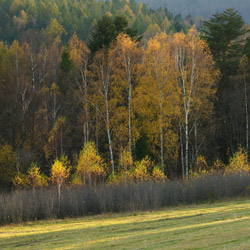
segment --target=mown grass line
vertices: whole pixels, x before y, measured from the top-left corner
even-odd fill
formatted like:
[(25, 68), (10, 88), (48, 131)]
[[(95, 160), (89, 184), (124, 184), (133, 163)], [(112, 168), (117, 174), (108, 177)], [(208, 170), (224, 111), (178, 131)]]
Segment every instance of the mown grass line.
[(0, 249), (98, 249), (250, 249), (250, 201), (246, 200), (240, 200), (220, 203), (186, 206), (149, 212), (144, 212), (133, 214), (108, 214), (75, 219), (41, 221), (0, 227)]

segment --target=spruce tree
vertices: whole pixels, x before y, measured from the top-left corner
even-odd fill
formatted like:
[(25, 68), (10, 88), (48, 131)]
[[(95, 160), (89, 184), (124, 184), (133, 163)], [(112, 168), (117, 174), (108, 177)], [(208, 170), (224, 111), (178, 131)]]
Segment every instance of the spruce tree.
[(209, 20), (204, 22), (205, 29), (203, 30), (204, 34), (204, 38), (207, 42), (210, 48), (217, 66), (220, 70), (221, 74), (221, 84), (228, 80), (229, 76), (236, 74), (243, 51), (244, 35), (249, 31), (244, 28), (244, 22), (243, 18), (239, 15), (237, 10), (231, 9), (227, 9), (221, 13), (217, 13), (212, 16)]

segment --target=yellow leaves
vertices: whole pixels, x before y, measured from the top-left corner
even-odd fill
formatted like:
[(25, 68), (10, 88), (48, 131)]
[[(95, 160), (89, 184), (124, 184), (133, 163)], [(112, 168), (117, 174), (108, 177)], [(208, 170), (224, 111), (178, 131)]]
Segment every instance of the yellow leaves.
[(79, 39), (75, 33), (69, 41), (69, 48), (70, 56), (76, 68), (81, 69), (87, 67), (88, 59), (90, 55), (90, 51), (86, 44)]
[(247, 159), (247, 156), (245, 150), (241, 148), (239, 148), (238, 152), (235, 153), (229, 160), (229, 161), (228, 165), (225, 165), (221, 160), (217, 159), (210, 168), (208, 165), (204, 157), (203, 156), (199, 156), (196, 161), (196, 163), (193, 169), (194, 170), (190, 172), (190, 176), (194, 177), (198, 177), (202, 175), (206, 175), (215, 173), (216, 174), (228, 174), (240, 172), (249, 172), (250, 170), (250, 165)]
[(249, 63), (248, 59), (249, 58), (245, 55), (244, 54), (240, 61), (240, 70), (244, 72), (244, 69), (245, 71)]
[(97, 153), (94, 143), (90, 142), (86, 144), (85, 145), (82, 151), (81, 150), (76, 170), (77, 176), (80, 176), (84, 184), (87, 182), (91, 183), (92, 181), (97, 182), (103, 180), (106, 175), (106, 165), (103, 161), (102, 159)]
[(158, 34), (161, 33), (161, 30), (158, 24), (150, 24), (146, 30), (143, 35), (143, 39), (144, 41), (148, 41), (150, 38), (154, 37)]
[(154, 163), (152, 162), (148, 156), (147, 156), (139, 162), (136, 162), (133, 170), (132, 175), (135, 181), (154, 181), (159, 182), (168, 180), (164, 173), (162, 169), (161, 170), (159, 166), (154, 166)]
[(49, 134), (48, 142), (47, 143), (44, 147), (45, 154), (47, 159), (49, 159), (52, 155), (54, 158), (54, 159), (58, 157), (59, 150), (59, 146), (61, 148), (61, 152), (59, 153), (63, 154), (62, 149), (63, 151), (63, 139), (66, 128), (66, 118), (61, 116), (59, 117), (58, 117), (53, 128), (51, 130)]
[[(37, 188), (45, 186), (48, 186), (48, 183), (45, 176), (41, 174), (39, 166), (38, 166), (34, 163), (32, 163), (31, 168), (28, 170), (26, 183), (31, 187), (33, 188)], [(18, 180), (19, 179), (15, 180), (18, 181)]]
[(52, 18), (49, 25), (47, 27), (44, 32), (47, 37), (47, 39), (53, 39), (58, 38), (60, 39), (62, 35), (67, 33), (62, 25), (58, 23), (57, 19), (56, 18)]
[(70, 168), (68, 168), (62, 163), (64, 162), (56, 159), (54, 163), (51, 168), (51, 175), (50, 179), (52, 183), (52, 184), (56, 185), (60, 185), (64, 184), (69, 177), (70, 175)]
[(150, 174), (152, 171), (153, 167), (153, 163), (147, 155), (145, 158), (144, 158), (139, 162), (135, 162), (135, 166), (133, 172), (133, 176), (136, 181), (146, 181), (150, 179)]
[(165, 18), (161, 25), (162, 31), (165, 33), (167, 33), (168, 29), (170, 28), (171, 24), (167, 17), (165, 17)]
[(125, 171), (129, 169), (133, 164), (133, 159), (131, 153), (128, 151), (123, 151), (120, 158), (120, 166), (123, 171)]
[(159, 166), (155, 166), (152, 172), (152, 179), (153, 181), (160, 182), (166, 180), (167, 178), (164, 173), (160, 168)]
[(234, 155), (234, 156), (229, 159), (229, 164), (225, 169), (225, 173), (236, 172), (249, 172), (250, 168), (250, 166), (248, 162), (246, 153), (241, 147)]
[(212, 167), (212, 171), (218, 172), (219, 171), (224, 171), (226, 166), (225, 165), (221, 160), (217, 159), (214, 163)]
[(129, 69), (130, 70), (132, 74), (137, 62), (139, 61), (141, 55), (140, 50), (137, 45), (137, 42), (131, 39), (128, 35), (124, 34), (119, 34), (117, 38), (115, 43), (112, 44), (112, 48), (111, 53), (115, 58), (116, 66), (121, 67), (126, 71), (124, 72), (123, 73), (124, 77), (127, 81), (127, 77), (126, 72), (127, 74)]
[(137, 164), (135, 168), (133, 174), (133, 178), (134, 176), (135, 180), (140, 181), (147, 181), (149, 179), (149, 175), (147, 171), (146, 166), (142, 165), (144, 164), (138, 163)]
[(18, 189), (19, 189), (23, 188), (27, 186), (26, 180), (26, 176), (24, 175), (18, 175), (20, 176), (15, 176), (13, 180), (13, 185)]
[(21, 28), (25, 28), (25, 25), (26, 27), (28, 21), (28, 17), (25, 11), (23, 10), (21, 10), (20, 15), (20, 17), (18, 17), (14, 16), (13, 21), (18, 30), (23, 29)]
[[(136, 88), (134, 94), (134, 102), (133, 100), (134, 109), (138, 118), (138, 125), (142, 126), (150, 141), (151, 146), (150, 150), (159, 156), (159, 147), (161, 147), (160, 137), (160, 133), (169, 136), (164, 137), (163, 145), (166, 159), (173, 156), (172, 152), (175, 152), (178, 144), (175, 133), (167, 133), (172, 127), (171, 120), (178, 115), (179, 108), (175, 108), (179, 102), (179, 97), (176, 86), (176, 78), (174, 60), (174, 56), (171, 49), (172, 37), (168, 36), (164, 33), (160, 33), (153, 38), (149, 40), (147, 47), (144, 52), (144, 62), (141, 66), (141, 75), (138, 86)], [(167, 151), (165, 146), (169, 146)]]

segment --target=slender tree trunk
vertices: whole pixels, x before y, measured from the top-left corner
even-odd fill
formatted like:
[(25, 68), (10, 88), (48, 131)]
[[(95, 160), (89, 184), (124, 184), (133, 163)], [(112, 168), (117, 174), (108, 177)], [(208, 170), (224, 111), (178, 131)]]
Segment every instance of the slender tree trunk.
[(112, 175), (114, 175), (114, 163), (113, 154), (112, 143), (110, 127), (109, 109), (107, 92), (105, 92), (105, 96), (106, 110), (106, 120), (107, 118), (106, 124), (107, 130), (108, 142), (109, 146), (110, 156), (112, 171)]
[(58, 140), (54, 139), (55, 143), (56, 157), (57, 158), (58, 158), (58, 154), (57, 145), (57, 141)]
[(97, 154), (99, 154), (99, 140), (98, 125), (99, 121), (98, 120), (98, 112), (96, 109), (96, 125), (95, 129), (96, 129), (95, 133), (96, 139), (96, 144)]
[(132, 156), (132, 139), (131, 124), (131, 105), (132, 93), (132, 89), (131, 82), (129, 82), (129, 88), (128, 103), (128, 111), (129, 125), (128, 123), (129, 127), (129, 151)]
[(88, 178), (89, 180), (88, 184), (91, 186), (92, 185), (91, 176), (91, 172), (89, 170), (88, 174)]
[(61, 126), (60, 133), (61, 131), (60, 136), (61, 150), (61, 156), (63, 153), (63, 130), (62, 132), (63, 128), (62, 130), (62, 124)]
[(194, 135), (195, 143), (194, 141), (195, 145), (195, 154), (196, 164), (198, 164), (198, 153), (197, 138), (197, 120), (195, 117), (194, 131)]
[(52, 113), (53, 121), (53, 126), (55, 125), (56, 119), (56, 115), (57, 117), (56, 112), (57, 114), (56, 109), (56, 95), (54, 92), (53, 97), (53, 115)]
[(186, 177), (188, 177), (188, 173), (189, 171), (188, 167), (189, 161), (189, 132), (188, 134), (189, 130), (188, 132), (189, 127), (188, 114), (186, 111), (185, 116), (185, 165)]
[[(85, 112), (85, 119), (86, 119), (84, 123), (84, 141), (85, 143), (89, 142), (89, 124), (88, 109), (88, 105), (86, 101), (85, 102), (84, 106)], [(87, 93), (88, 95), (87, 86), (87, 81), (85, 78), (84, 83), (84, 89), (85, 101), (87, 98)]]
[(32, 81), (32, 86), (34, 90), (35, 87), (35, 68), (33, 55), (32, 51), (30, 55), (31, 63), (31, 67)]
[(245, 123), (246, 127), (246, 144), (247, 158), (248, 160), (249, 145), (248, 141), (249, 135), (249, 128), (248, 113), (248, 101), (247, 90), (246, 79), (245, 70), (244, 73), (244, 80), (245, 96), (245, 115), (246, 125)]
[(58, 201), (59, 203), (58, 207), (58, 211), (60, 211), (61, 201), (61, 184), (58, 184)]
[(185, 176), (185, 170), (184, 157), (183, 142), (183, 137), (181, 125), (180, 123), (180, 139), (181, 153), (181, 158), (182, 172), (182, 176), (183, 180)]
[(163, 100), (162, 91), (160, 91), (160, 153), (161, 165), (161, 169), (164, 170), (164, 142), (163, 125)]

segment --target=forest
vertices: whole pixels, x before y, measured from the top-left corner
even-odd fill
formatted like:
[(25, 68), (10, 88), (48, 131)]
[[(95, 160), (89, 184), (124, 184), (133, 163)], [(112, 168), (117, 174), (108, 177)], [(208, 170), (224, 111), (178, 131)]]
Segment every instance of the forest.
[(63, 184), (83, 185), (89, 183), (172, 179), (177, 178), (187, 178), (196, 172), (221, 170), (228, 171), (235, 166), (241, 169), (249, 168), (247, 155), (249, 151), (249, 65), (250, 51), (249, 28), (237, 11), (231, 8), (215, 14), (206, 21), (188, 16), (185, 20), (179, 15), (174, 16), (168, 9), (159, 8), (155, 10), (135, 1), (58, 0), (54, 1), (47, 0), (35, 1), (3, 0), (0, 5), (0, 185), (2, 189), (56, 185), (60, 188)]

